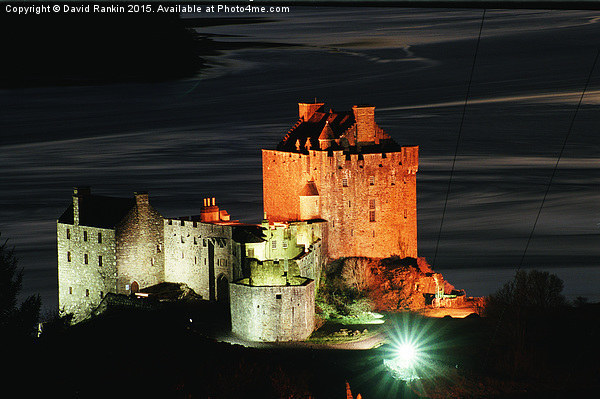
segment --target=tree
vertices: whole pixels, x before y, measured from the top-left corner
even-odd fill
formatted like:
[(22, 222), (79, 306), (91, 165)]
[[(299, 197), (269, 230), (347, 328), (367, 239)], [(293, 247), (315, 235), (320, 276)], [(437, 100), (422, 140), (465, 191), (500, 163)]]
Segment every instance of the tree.
[(15, 255), (14, 248), (9, 248), (7, 238), (0, 246), (0, 333), (5, 336), (17, 338), (24, 338), (31, 337), (34, 332), (38, 322), (41, 303), (40, 295), (34, 295), (27, 298), (19, 305), (17, 304), (18, 300), (18, 296), (22, 289), (23, 269), (18, 267), (18, 260)]
[(539, 359), (533, 360), (534, 347), (539, 349), (545, 344), (544, 340), (549, 336), (548, 332), (552, 327), (552, 320), (567, 305), (566, 298), (562, 295), (563, 283), (556, 275), (536, 270), (527, 271), (519, 270), (511, 281), (507, 282), (494, 294), (488, 298), (484, 313), (492, 323), (494, 334), (492, 341), (503, 348), (502, 355), (506, 358), (504, 367), (509, 367), (513, 372), (522, 372), (531, 367), (533, 363), (540, 364)]

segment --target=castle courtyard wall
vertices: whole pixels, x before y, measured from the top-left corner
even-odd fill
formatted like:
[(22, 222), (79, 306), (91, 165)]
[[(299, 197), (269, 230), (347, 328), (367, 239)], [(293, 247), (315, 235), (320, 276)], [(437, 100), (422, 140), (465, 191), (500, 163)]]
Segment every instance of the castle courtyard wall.
[(165, 282), (184, 283), (205, 299), (219, 299), (218, 278), (226, 278), (228, 283), (242, 277), (241, 258), (241, 248), (239, 244), (232, 240), (232, 227), (227, 225), (219, 225), (188, 220), (164, 219), (165, 247)]
[(314, 302), (315, 296), (314, 281), (307, 279), (304, 285), (288, 286), (249, 286), (244, 280), (230, 284), (230, 303), (232, 331), (241, 336), (254, 341), (264, 341), (269, 342), (303, 340), (309, 337), (313, 331), (315, 322), (314, 315)]

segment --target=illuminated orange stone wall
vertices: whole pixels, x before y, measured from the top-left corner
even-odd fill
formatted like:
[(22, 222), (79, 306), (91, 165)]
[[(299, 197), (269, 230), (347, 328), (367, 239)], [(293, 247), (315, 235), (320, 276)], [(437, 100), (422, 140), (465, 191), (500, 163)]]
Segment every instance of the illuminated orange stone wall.
[[(263, 200), (264, 210), (269, 221), (292, 221), (300, 219), (300, 201), (299, 194), (308, 181), (313, 180), (319, 194), (319, 216), (329, 222), (329, 235), (328, 242), (330, 258), (354, 256), (385, 257), (396, 255), (403, 257), (417, 257), (416, 173), (418, 168), (418, 147), (402, 147), (401, 151), (392, 153), (354, 154), (345, 155), (342, 151), (333, 151), (330, 157), (327, 151), (310, 151), (306, 154), (267, 150), (263, 150)], [(374, 210), (374, 222), (369, 214)]]

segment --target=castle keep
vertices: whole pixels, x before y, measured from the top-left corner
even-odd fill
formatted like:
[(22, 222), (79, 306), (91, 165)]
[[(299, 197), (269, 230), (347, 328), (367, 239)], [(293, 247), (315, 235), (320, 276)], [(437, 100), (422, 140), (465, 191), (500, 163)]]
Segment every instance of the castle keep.
[(401, 147), (375, 123), (372, 106), (354, 106), (351, 111), (336, 112), (319, 103), (312, 104), (300, 103), (298, 120), (274, 150), (262, 150), (264, 219), (261, 225), (249, 225), (230, 220), (229, 214), (217, 206), (214, 198), (205, 198), (199, 215), (167, 219), (153, 208), (146, 193), (136, 193), (133, 198), (116, 198), (93, 195), (89, 188), (75, 188), (71, 204), (57, 222), (59, 301), (61, 311), (75, 314), (76, 322), (85, 319), (105, 300), (106, 294), (137, 295), (161, 283), (184, 284), (205, 300), (229, 302), (234, 332), (253, 340), (280, 341), (306, 339), (314, 330), (315, 296), (323, 268), (329, 260), (345, 257), (385, 258), (392, 256), (417, 258), (416, 175), (418, 164), (418, 146)]
[(299, 119), (279, 144), (276, 150), (262, 150), (264, 211), (268, 220), (274, 222), (320, 219), (329, 221), (328, 247), (330, 256), (334, 258), (355, 256), (384, 258), (394, 255), (402, 257), (417, 257), (416, 175), (418, 167), (418, 147), (401, 147), (377, 125), (374, 119), (374, 107), (364, 106), (354, 106), (351, 111), (339, 112), (326, 109), (323, 103), (309, 104), (299, 103)]

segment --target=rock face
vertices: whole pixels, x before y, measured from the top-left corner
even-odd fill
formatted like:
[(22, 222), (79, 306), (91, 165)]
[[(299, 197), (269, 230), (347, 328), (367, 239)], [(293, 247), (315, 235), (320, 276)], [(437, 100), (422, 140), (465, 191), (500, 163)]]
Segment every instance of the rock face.
[(405, 258), (401, 259), (396, 257), (381, 259), (357, 257), (339, 259), (330, 264), (326, 274), (328, 282), (367, 292), (374, 305), (374, 310), (381, 311), (418, 310), (424, 308), (428, 305), (449, 307), (458, 306), (463, 300), (465, 293), (457, 290), (438, 273), (434, 272), (424, 258)]

